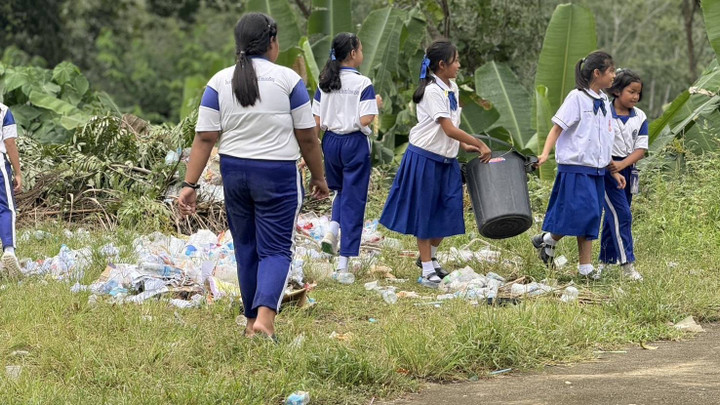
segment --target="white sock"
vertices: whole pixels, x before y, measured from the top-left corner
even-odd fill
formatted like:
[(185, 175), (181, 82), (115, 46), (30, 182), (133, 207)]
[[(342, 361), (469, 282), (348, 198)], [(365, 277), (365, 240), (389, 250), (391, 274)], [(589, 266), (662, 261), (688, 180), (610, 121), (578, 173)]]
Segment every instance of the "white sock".
[(332, 233), (333, 235), (337, 236), (339, 231), (339, 223), (335, 221), (330, 221), (328, 227), (328, 231)]
[(349, 258), (345, 256), (339, 256), (338, 264), (337, 269), (339, 271), (347, 271), (348, 262)]
[(9, 252), (7, 253), (14, 254), (15, 252), (15, 248), (11, 246), (7, 246), (9, 247), (4, 248), (4, 252)]
[(437, 246), (432, 246), (431, 244), (431, 258), (435, 258), (438, 248)]
[(427, 261), (429, 262), (422, 262), (422, 276), (427, 278), (428, 277), (432, 275), (436, 275), (434, 267), (432, 261)]
[(592, 264), (578, 264), (578, 272), (582, 275), (588, 275), (594, 271), (594, 268)]
[(546, 232), (543, 238), (543, 242), (547, 245), (554, 247), (556, 245), (557, 241), (553, 239), (550, 232)]

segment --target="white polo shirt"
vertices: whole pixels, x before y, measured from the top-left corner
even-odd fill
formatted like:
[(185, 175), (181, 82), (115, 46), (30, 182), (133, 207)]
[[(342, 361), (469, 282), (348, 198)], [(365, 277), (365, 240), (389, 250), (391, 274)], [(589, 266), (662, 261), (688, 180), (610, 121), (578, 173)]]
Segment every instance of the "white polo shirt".
[(649, 133), (647, 116), (643, 111), (636, 107), (631, 109), (628, 116), (618, 116), (613, 106), (611, 103), (612, 114), (614, 121), (614, 130), (615, 136), (612, 151), (612, 156), (625, 158), (637, 149), (648, 149), (649, 139)]
[(4, 141), (11, 138), (17, 138), (17, 126), (15, 122), (14, 118), (8, 106), (0, 103), (0, 123), (2, 123), (0, 129), (1, 140), (0, 145), (0, 153), (5, 153), (7, 152)]
[(359, 131), (368, 136), (372, 132), (369, 126), (361, 126), (360, 117), (367, 115), (377, 115), (378, 111), (374, 88), (369, 78), (362, 75), (355, 69), (343, 66), (340, 71), (341, 89), (327, 93), (318, 88), (315, 93), (312, 105), (313, 114), (320, 117), (320, 126), (323, 131), (330, 131), (337, 134), (346, 134)]
[(298, 74), (290, 69), (273, 63), (263, 58), (256, 57), (251, 59), (257, 76), (260, 97), (253, 106), (244, 107), (237, 101), (232, 88), (232, 79), (235, 65), (224, 69), (213, 76), (206, 88), (199, 109), (196, 131), (221, 131), (218, 149), (220, 154), (241, 158), (271, 160), (297, 160), (300, 156), (299, 146), (294, 134), (294, 129), (304, 129), (316, 127), (312, 116), (310, 99), (304, 83)]
[[(581, 90), (575, 89), (570, 92), (551, 121), (560, 126), (563, 130), (557, 141), (555, 155), (558, 164), (604, 168), (610, 163), (612, 147), (614, 139), (614, 127), (612, 113), (607, 95), (602, 92), (599, 94), (590, 89)], [(594, 113), (594, 102), (601, 99), (605, 106), (605, 114), (600, 110)]]
[(454, 91), (455, 96), (459, 101), (459, 89), (455, 82), (451, 81), (451, 87), (446, 86), (444, 82), (436, 76), (432, 75), (436, 81), (426, 86), (423, 98), (416, 106), (418, 123), (409, 132), (409, 143), (423, 149), (448, 158), (457, 158), (460, 142), (449, 137), (445, 134), (438, 122), (439, 117), (450, 118), (453, 125), (459, 128), (461, 112), (461, 106), (454, 111), (450, 110), (449, 91)]

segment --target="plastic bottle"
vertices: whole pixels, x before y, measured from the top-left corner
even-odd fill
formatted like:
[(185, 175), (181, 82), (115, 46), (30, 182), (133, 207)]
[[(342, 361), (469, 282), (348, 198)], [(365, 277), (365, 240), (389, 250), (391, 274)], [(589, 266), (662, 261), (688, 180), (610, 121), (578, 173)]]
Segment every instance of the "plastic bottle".
[(308, 392), (302, 391), (296, 391), (289, 396), (285, 401), (285, 405), (306, 405), (310, 403), (310, 396)]
[(355, 279), (355, 277), (352, 273), (348, 272), (337, 272), (337, 271), (332, 274), (332, 278), (336, 281), (342, 284), (346, 284), (346, 285), (354, 283)]
[(170, 278), (176, 275), (181, 275), (183, 270), (165, 264), (149, 262), (144, 262), (139, 265), (141, 271), (159, 276), (160, 277)]
[(566, 287), (561, 297), (561, 301), (566, 302), (571, 302), (577, 300), (577, 299), (579, 295), (579, 290), (575, 287), (571, 286), (567, 286), (569, 287)]
[(398, 300), (398, 297), (395, 292), (391, 289), (385, 289), (381, 294), (382, 297), (385, 302), (391, 305), (396, 304)]

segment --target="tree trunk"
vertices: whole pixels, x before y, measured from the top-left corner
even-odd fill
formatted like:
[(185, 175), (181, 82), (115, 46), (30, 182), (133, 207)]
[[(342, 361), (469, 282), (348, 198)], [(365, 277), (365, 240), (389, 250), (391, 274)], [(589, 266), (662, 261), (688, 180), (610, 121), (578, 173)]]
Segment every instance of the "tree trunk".
[(690, 82), (694, 82), (697, 78), (697, 63), (694, 46), (693, 35), (693, 27), (694, 17), (699, 5), (699, 0), (683, 0), (682, 7), (682, 13), (684, 21), (684, 26), (688, 49), (688, 60), (689, 76)]

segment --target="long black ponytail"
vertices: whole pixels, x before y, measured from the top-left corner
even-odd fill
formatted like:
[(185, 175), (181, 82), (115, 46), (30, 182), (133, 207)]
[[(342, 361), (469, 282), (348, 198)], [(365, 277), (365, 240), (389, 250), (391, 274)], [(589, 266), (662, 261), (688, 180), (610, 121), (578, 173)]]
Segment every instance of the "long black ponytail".
[(270, 46), (272, 39), (277, 37), (277, 24), (272, 18), (262, 13), (253, 12), (245, 15), (237, 22), (234, 32), (236, 47), (236, 64), (232, 80), (233, 93), (243, 107), (253, 106), (260, 97), (256, 73), (250, 57), (262, 55), (266, 53)]
[(575, 76), (576, 86), (579, 91), (590, 87), (595, 69), (597, 69), (601, 72), (605, 72), (610, 67), (615, 66), (611, 55), (603, 51), (595, 51), (577, 62), (575, 68)]
[(360, 44), (360, 40), (355, 34), (349, 33), (340, 33), (335, 36), (331, 45), (330, 55), (328, 60), (319, 76), (319, 86), (322, 91), (329, 93), (334, 90), (339, 90), (342, 86), (340, 75), (341, 62), (348, 58), (353, 50), (358, 50)]
[[(427, 49), (421, 69), (421, 76), (418, 88), (413, 95), (413, 102), (417, 104), (423, 99), (426, 86), (434, 82), (431, 72), (436, 72), (439, 68), (440, 61), (450, 64), (454, 62), (457, 56), (457, 48), (448, 40), (434, 40)], [(423, 78), (423, 69), (425, 74)]]

